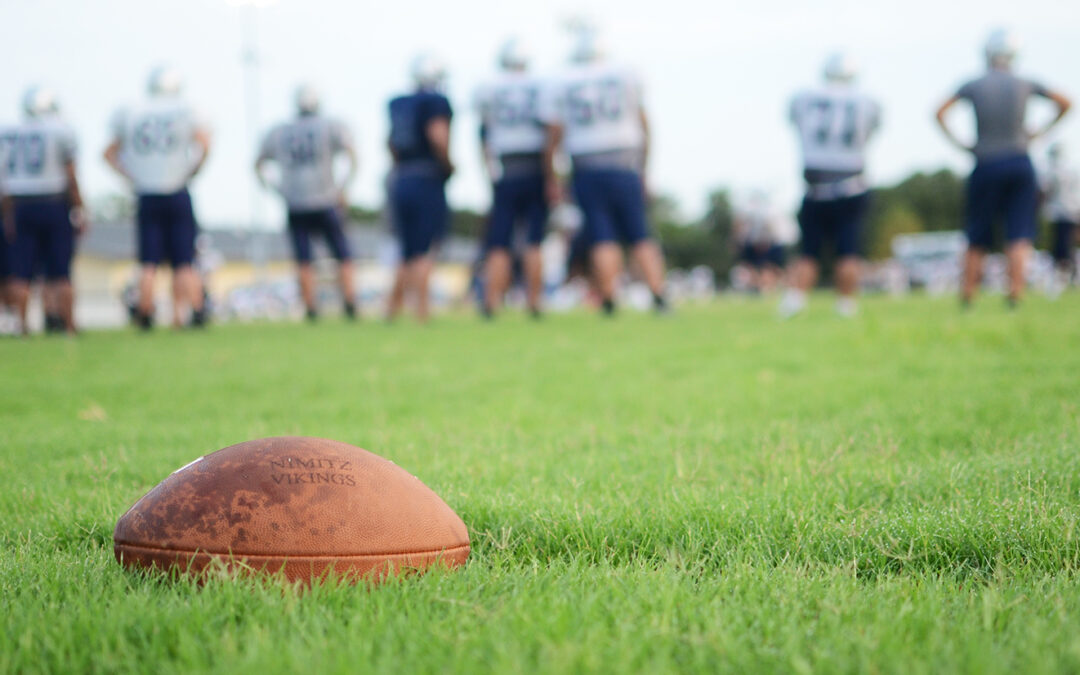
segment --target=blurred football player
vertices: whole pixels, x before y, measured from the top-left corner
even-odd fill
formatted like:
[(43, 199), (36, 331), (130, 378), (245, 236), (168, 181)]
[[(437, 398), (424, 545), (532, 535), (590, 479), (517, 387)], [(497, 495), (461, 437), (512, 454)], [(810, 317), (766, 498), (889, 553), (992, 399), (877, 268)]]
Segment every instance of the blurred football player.
[(735, 219), (736, 240), (740, 243), (739, 260), (749, 271), (750, 287), (754, 292), (767, 293), (774, 289), (785, 264), (785, 251), (780, 243), (778, 230), (779, 216), (773, 209), (768, 194), (756, 190), (750, 197), (744, 207), (737, 211)]
[[(288, 228), (298, 269), (299, 284), (308, 319), (317, 319), (315, 279), (312, 263), (311, 235), (318, 235), (324, 239), (338, 262), (338, 279), (346, 317), (352, 319), (356, 317), (351, 256), (342, 225), (342, 218), (347, 207), (346, 190), (356, 174), (358, 163), (351, 134), (343, 122), (321, 115), (319, 94), (313, 87), (305, 85), (296, 90), (296, 117), (273, 128), (263, 141), (255, 167), (256, 173), (262, 185), (275, 189), (285, 200), (288, 212)], [(335, 176), (335, 162), (340, 157), (346, 157), (348, 168), (340, 179)], [(279, 176), (276, 181), (269, 179), (266, 170), (269, 164), (277, 165)]]
[(137, 324), (144, 329), (152, 328), (154, 315), (153, 286), (157, 268), (166, 260), (172, 267), (173, 326), (184, 326), (184, 311), (190, 308), (190, 326), (203, 326), (207, 320), (200, 278), (194, 269), (195, 243), (198, 229), (188, 185), (204, 165), (210, 149), (210, 132), (193, 109), (182, 97), (183, 82), (178, 72), (164, 65), (152, 71), (148, 83), (148, 97), (141, 104), (116, 112), (112, 124), (112, 139), (104, 154), (107, 163), (129, 182), (137, 197), (138, 257), (140, 272)]
[(528, 308), (533, 316), (539, 316), (542, 285), (542, 264), (541, 249), (548, 213), (546, 182), (557, 180), (550, 153), (545, 153), (550, 129), (541, 116), (541, 100), (544, 83), (529, 71), (530, 52), (521, 39), (511, 39), (504, 44), (499, 55), (500, 75), (478, 92), (477, 101), (482, 121), (482, 147), (493, 184), (493, 199), (484, 246), (486, 254), (484, 312), (488, 317), (497, 311), (510, 284), (512, 262), (511, 249), (515, 226), (519, 222), (526, 224), (523, 262)]
[[(1036, 227), (1038, 191), (1036, 175), (1028, 153), (1029, 144), (1034, 139), (1044, 135), (1060, 121), (1072, 105), (1067, 98), (1037, 82), (1013, 74), (1013, 64), (1019, 48), (1019, 41), (1012, 32), (998, 29), (991, 34), (985, 46), (986, 74), (963, 85), (941, 105), (936, 114), (937, 122), (949, 141), (975, 156), (975, 167), (968, 181), (966, 229), (968, 248), (965, 256), (961, 295), (962, 306), (969, 306), (981, 278), (983, 257), (993, 242), (994, 225), (999, 216), (1004, 216), (1009, 282), (1007, 301), (1014, 308), (1023, 294), (1025, 269)], [(959, 101), (969, 101), (973, 107), (976, 121), (976, 142), (970, 146), (959, 139), (948, 126), (945, 116)], [(1035, 96), (1047, 98), (1057, 106), (1057, 114), (1043, 128), (1030, 131), (1025, 123), (1028, 100)]]
[(792, 268), (790, 286), (780, 304), (780, 315), (787, 317), (801, 312), (806, 307), (807, 295), (817, 282), (824, 243), (831, 242), (836, 257), (835, 282), (838, 295), (836, 310), (841, 316), (850, 317), (857, 313), (856, 296), (858, 284), (861, 231), (869, 202), (869, 186), (865, 176), (866, 148), (869, 139), (880, 128), (880, 106), (856, 86), (857, 67), (849, 56), (837, 52), (826, 59), (823, 85), (797, 94), (790, 104), (789, 116), (798, 133), (806, 190), (798, 216), (801, 238), (800, 253)]
[[(663, 313), (668, 307), (664, 292), (664, 260), (660, 248), (651, 237), (646, 220), (646, 172), (650, 142), (649, 123), (643, 103), (641, 83), (631, 70), (607, 62), (598, 37), (593, 30), (581, 30), (571, 56), (571, 65), (552, 87), (546, 115), (552, 121), (547, 153), (550, 158), (560, 147), (570, 158), (575, 199), (584, 216), (583, 239), (590, 245), (593, 277), (601, 296), (604, 314), (614, 313), (616, 285), (622, 266), (620, 243), (627, 245), (652, 294), (655, 309)], [(558, 183), (550, 182), (551, 198), (557, 198)]]
[(1063, 143), (1055, 142), (1048, 150), (1048, 161), (1042, 184), (1045, 217), (1051, 223), (1053, 230), (1052, 254), (1055, 264), (1055, 274), (1049, 288), (1050, 295), (1056, 297), (1072, 282), (1076, 269), (1076, 238), (1077, 224), (1080, 220), (1080, 175), (1069, 163)]
[(450, 130), (452, 111), (449, 101), (441, 92), (445, 78), (445, 68), (439, 58), (426, 54), (416, 58), (412, 65), (413, 92), (393, 99), (389, 102), (390, 131), (388, 145), (393, 161), (389, 194), (389, 207), (401, 248), (400, 261), (387, 307), (387, 318), (391, 320), (400, 314), (407, 293), (415, 295), (417, 317), (422, 323), (429, 317), (429, 285), (433, 262), (432, 248), (444, 237), (449, 224), (449, 212), (444, 186), (455, 170), (449, 154)]
[(74, 296), (70, 274), (76, 236), (85, 232), (87, 224), (76, 174), (77, 145), (73, 131), (61, 118), (55, 95), (47, 89), (34, 87), (26, 92), (23, 103), (25, 118), (22, 124), (3, 130), (4, 164), (2, 192), (5, 196), (4, 221), (11, 249), (12, 280), (10, 292), (22, 333), (28, 333), (27, 312), (31, 281), (41, 273), (45, 279), (43, 297), (46, 319), (46, 332), (76, 333), (74, 317)]

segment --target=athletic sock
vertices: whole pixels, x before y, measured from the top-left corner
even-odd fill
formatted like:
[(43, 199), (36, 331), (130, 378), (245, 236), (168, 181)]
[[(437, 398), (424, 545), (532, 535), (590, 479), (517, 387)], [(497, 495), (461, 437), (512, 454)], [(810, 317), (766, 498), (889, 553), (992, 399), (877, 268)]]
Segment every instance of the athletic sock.
[(609, 298), (605, 298), (602, 302), (602, 311), (604, 315), (609, 316), (613, 316), (615, 312), (615, 304), (613, 300)]
[(344, 302), (344, 314), (347, 319), (351, 321), (355, 320), (357, 317), (357, 312), (356, 308), (355, 303), (351, 302)]
[(313, 323), (318, 320), (318, 315), (317, 311), (313, 308), (308, 308), (305, 314), (307, 321)]

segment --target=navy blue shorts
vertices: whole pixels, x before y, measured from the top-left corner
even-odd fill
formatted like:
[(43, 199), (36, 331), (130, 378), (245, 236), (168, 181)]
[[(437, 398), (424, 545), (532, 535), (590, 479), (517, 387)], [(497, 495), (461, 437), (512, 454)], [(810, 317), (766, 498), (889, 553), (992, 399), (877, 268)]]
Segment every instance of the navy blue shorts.
[(0, 282), (7, 280), (12, 275), (11, 244), (8, 240), (8, 236), (6, 230), (3, 219), (0, 217)]
[(573, 176), (573, 187), (577, 203), (584, 216), (584, 231), (592, 244), (620, 241), (628, 245), (633, 245), (649, 238), (649, 232), (646, 220), (646, 206), (641, 176), (637, 172), (617, 169), (577, 169)]
[(511, 247), (514, 228), (517, 223), (523, 221), (526, 226), (526, 240), (529, 245), (537, 246), (544, 240), (548, 211), (543, 174), (504, 178), (495, 183), (493, 191), (493, 201), (485, 244), (486, 249), (507, 249)]
[(742, 261), (756, 269), (761, 269), (767, 265), (771, 265), (777, 267), (783, 267), (785, 263), (785, 255), (783, 247), (776, 244), (757, 245), (757, 244), (748, 243), (743, 246), (740, 257)]
[(185, 189), (172, 194), (158, 195), (140, 195), (138, 199), (138, 258), (140, 263), (157, 266), (167, 259), (174, 269), (192, 264), (195, 256), (195, 242), (198, 229), (189, 192)]
[(390, 189), (391, 207), (395, 230), (401, 244), (403, 260), (408, 261), (429, 253), (432, 246), (444, 237), (448, 226), (449, 211), (444, 188), (444, 179), (440, 176), (421, 173), (409, 174), (397, 174)]
[(803, 256), (821, 261), (823, 241), (827, 238), (833, 240), (835, 253), (838, 258), (857, 256), (860, 251), (860, 234), (870, 198), (869, 192), (839, 199), (823, 200), (814, 199), (809, 196), (804, 197), (798, 216), (798, 221), (802, 235), (800, 248)]
[(994, 225), (999, 217), (1005, 216), (1005, 240), (1010, 243), (1021, 240), (1033, 241), (1036, 232), (1038, 197), (1038, 184), (1034, 168), (1027, 154), (1005, 158), (978, 162), (969, 179), (967, 187), (967, 215), (966, 232), (970, 247), (988, 249), (993, 245)]
[(1074, 260), (1076, 246), (1077, 244), (1075, 237), (1076, 227), (1076, 223), (1069, 220), (1056, 220), (1053, 224), (1053, 241), (1052, 254), (1055, 261), (1060, 262), (1070, 262)]
[(317, 234), (325, 240), (333, 255), (339, 261), (346, 261), (352, 258), (337, 209), (330, 208), (313, 211), (290, 211), (288, 215), (288, 228), (293, 247), (295, 260), (299, 263), (309, 263), (312, 259), (311, 234)]
[(61, 281), (70, 279), (71, 262), (74, 252), (75, 235), (70, 219), (70, 208), (68, 200), (62, 197), (49, 198), (16, 198), (14, 213), (16, 228), (16, 237), (11, 249), (12, 276), (27, 281), (42, 273), (48, 281)]

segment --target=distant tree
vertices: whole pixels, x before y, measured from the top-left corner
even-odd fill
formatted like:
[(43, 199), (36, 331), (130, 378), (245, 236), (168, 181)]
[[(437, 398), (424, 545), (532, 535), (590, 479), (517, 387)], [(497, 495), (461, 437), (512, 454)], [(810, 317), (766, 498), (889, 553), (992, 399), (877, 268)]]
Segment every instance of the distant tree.
[(709, 194), (708, 209), (699, 221), (689, 221), (682, 217), (676, 202), (672, 197), (665, 195), (654, 197), (650, 203), (650, 220), (664, 251), (669, 267), (687, 269), (703, 265), (711, 268), (719, 279), (726, 279), (735, 259), (735, 249), (733, 239), (734, 219), (729, 195), (726, 190), (716, 190)]
[(910, 232), (952, 230), (963, 228), (964, 198), (964, 180), (946, 168), (933, 173), (918, 172), (891, 186), (875, 189), (864, 235), (865, 250), (871, 259), (888, 258), (892, 238), (898, 234)]

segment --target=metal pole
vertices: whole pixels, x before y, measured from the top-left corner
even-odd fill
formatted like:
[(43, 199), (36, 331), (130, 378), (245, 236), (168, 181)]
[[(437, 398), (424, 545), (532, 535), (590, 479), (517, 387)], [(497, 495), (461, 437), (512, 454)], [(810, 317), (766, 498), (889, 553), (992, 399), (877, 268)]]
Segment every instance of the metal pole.
[[(244, 33), (242, 60), (245, 70), (245, 101), (248, 136), (252, 145), (251, 159), (253, 160), (258, 150), (258, 138), (260, 122), (259, 108), (260, 100), (260, 60), (258, 52), (258, 13), (259, 7), (256, 2), (243, 5), (244, 19), (243, 23)], [(262, 202), (259, 183), (251, 178), (248, 232), (248, 242), (249, 256), (257, 280), (261, 280), (265, 274), (266, 256), (262, 234), (264, 229), (263, 224)]]

